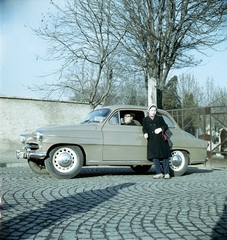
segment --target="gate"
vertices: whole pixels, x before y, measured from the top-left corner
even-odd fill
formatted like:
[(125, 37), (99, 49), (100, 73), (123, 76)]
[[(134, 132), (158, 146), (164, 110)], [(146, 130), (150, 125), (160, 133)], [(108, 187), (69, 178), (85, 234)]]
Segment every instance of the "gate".
[(210, 158), (227, 159), (227, 106), (215, 106), (213, 107), (203, 107), (195, 108), (179, 109), (167, 110), (173, 117), (181, 128), (186, 131), (198, 138), (208, 141), (209, 145), (207, 150), (208, 152), (208, 157)]

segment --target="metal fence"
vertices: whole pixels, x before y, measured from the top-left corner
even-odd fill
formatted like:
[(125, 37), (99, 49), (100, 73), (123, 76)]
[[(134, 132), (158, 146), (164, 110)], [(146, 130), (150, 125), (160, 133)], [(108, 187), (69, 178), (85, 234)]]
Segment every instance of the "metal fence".
[(227, 106), (216, 106), (214, 107), (203, 107), (195, 108), (179, 109), (167, 110), (173, 117), (181, 128), (186, 131), (198, 138), (206, 140), (209, 142), (209, 146), (208, 151), (209, 155), (220, 155), (227, 159)]

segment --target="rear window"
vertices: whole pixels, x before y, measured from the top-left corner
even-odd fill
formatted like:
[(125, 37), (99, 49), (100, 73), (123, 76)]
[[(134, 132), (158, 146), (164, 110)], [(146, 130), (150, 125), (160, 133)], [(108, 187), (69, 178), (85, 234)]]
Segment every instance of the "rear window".
[(170, 118), (164, 115), (162, 115), (165, 122), (168, 126), (170, 128), (175, 128), (175, 125)]

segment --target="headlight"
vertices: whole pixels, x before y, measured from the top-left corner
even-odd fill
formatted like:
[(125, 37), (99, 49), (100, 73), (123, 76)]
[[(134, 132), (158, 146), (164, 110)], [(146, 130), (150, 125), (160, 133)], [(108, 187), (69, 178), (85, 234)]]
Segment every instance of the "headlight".
[(26, 139), (26, 134), (20, 134), (20, 139), (23, 144), (25, 143)]
[(36, 136), (38, 142), (39, 140), (41, 142), (43, 139), (43, 132), (39, 130), (39, 131), (36, 132)]

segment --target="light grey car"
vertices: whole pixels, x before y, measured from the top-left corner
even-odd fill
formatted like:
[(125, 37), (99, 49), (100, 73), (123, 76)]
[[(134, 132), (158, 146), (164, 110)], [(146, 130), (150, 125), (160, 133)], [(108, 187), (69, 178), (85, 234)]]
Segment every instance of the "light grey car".
[[(31, 134), (21, 134), (21, 141), (24, 146), (24, 151), (16, 150), (17, 158), (23, 158), (27, 160), (30, 167), (33, 171), (40, 174), (44, 173), (48, 173), (57, 178), (62, 179), (72, 178), (76, 176), (84, 166), (128, 166), (138, 173), (146, 173), (154, 163), (147, 160), (146, 155), (147, 140), (143, 137), (142, 128), (142, 120), (147, 114), (147, 108), (139, 106), (122, 105), (120, 106), (108, 106), (97, 109), (88, 114), (85, 120), (79, 124), (47, 127), (41, 128)], [(201, 140), (182, 130), (179, 127), (170, 114), (162, 110), (158, 110), (157, 114), (161, 114), (169, 127), (168, 133), (170, 137), (169, 142), (172, 152), (172, 156), (169, 160), (170, 171), (172, 176), (180, 176), (184, 174), (190, 164), (197, 164), (205, 162), (207, 155), (207, 141)], [(125, 113), (133, 113), (136, 126), (122, 125), (123, 117)]]

